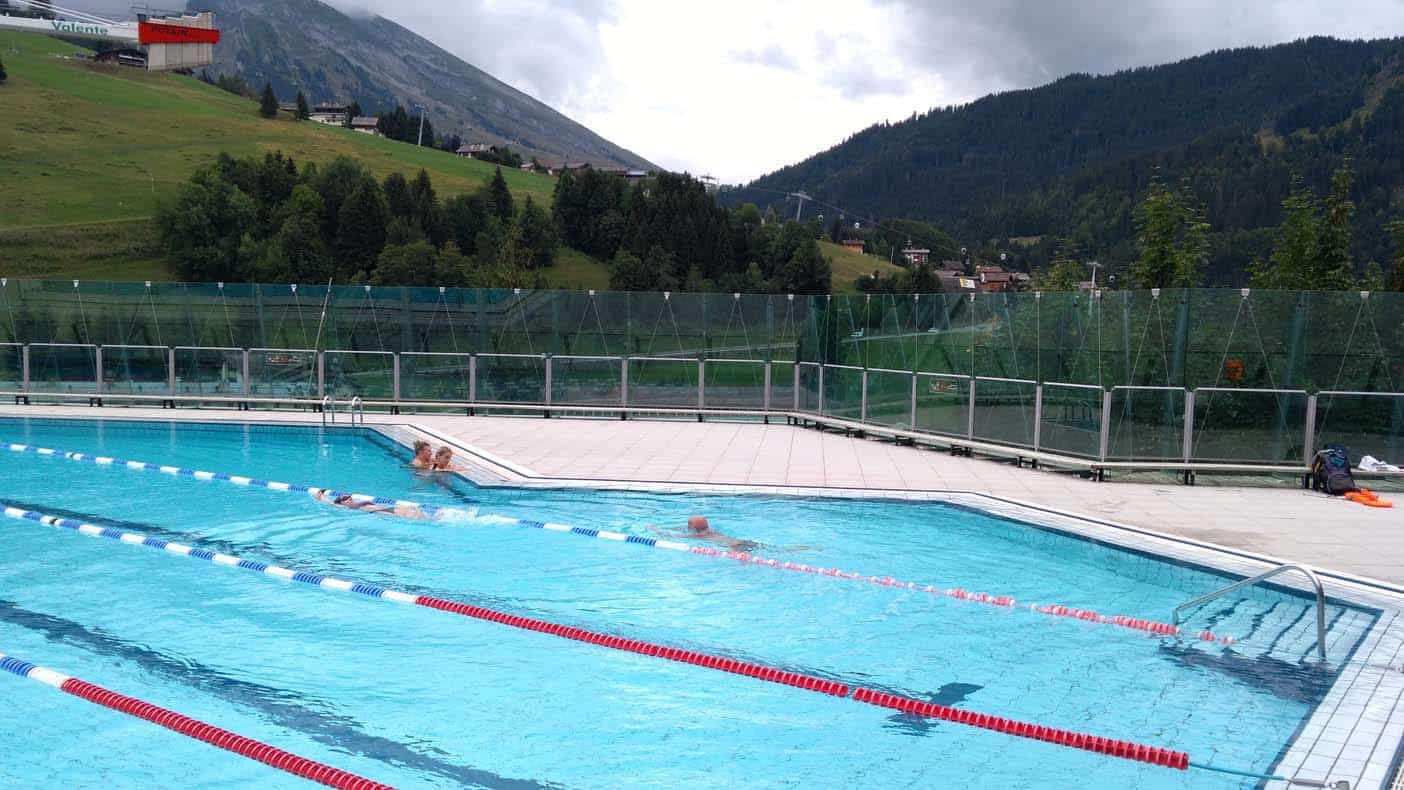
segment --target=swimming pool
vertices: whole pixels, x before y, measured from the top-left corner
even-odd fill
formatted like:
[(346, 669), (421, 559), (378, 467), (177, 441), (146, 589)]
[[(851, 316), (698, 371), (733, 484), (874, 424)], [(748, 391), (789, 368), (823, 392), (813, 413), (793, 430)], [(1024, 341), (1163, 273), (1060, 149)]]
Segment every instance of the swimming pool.
[[(1252, 787), (1259, 781), (1203, 771), (1178, 771), (900, 713), (806, 690), (413, 607), (296, 584), (8, 518), (0, 522), (0, 650), (389, 784), (400, 786), (865, 785), (1020, 787)], [(1272, 769), (1338, 676), (1314, 669), (1311, 601), (1281, 590), (1255, 589), (1209, 604), (1190, 625), (1235, 637), (1233, 645), (1174, 638), (901, 589), (465, 518), (419, 522), (336, 510), (297, 494), (10, 452), (0, 453), (0, 502), (300, 570), (406, 591), (1039, 724), (1187, 751), (1197, 760), (1256, 773)], [(1218, 575), (973, 510), (932, 503), (475, 487), (465, 482), (425, 481), (403, 468), (408, 452), (369, 430), (4, 419), (0, 440), (410, 499), (452, 509), (657, 537), (699, 512), (726, 532), (759, 541), (770, 558), (1161, 621), (1177, 603), (1225, 583)], [(10, 744), (0, 781), (7, 784), (224, 785), (235, 782), (301, 784), (264, 766), (17, 679), (0, 676), (11, 704), (0, 711), (0, 731)], [(1351, 658), (1378, 613), (1337, 602), (1329, 608), (1328, 656), (1337, 668)]]

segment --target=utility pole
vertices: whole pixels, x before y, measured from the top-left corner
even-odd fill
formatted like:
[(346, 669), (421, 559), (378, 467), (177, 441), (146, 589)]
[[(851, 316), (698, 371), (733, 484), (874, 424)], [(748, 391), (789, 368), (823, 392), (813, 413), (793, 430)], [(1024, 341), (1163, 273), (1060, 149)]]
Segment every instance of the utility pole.
[(803, 205), (805, 200), (812, 200), (812, 197), (802, 191), (798, 191), (800, 192), (788, 193), (788, 197), (796, 198), (798, 202), (796, 217), (797, 222), (801, 221)]
[(1097, 286), (1097, 272), (1099, 268), (1103, 268), (1105, 266), (1094, 260), (1086, 263), (1086, 264), (1092, 271), (1092, 280), (1091, 280), (1094, 291)]

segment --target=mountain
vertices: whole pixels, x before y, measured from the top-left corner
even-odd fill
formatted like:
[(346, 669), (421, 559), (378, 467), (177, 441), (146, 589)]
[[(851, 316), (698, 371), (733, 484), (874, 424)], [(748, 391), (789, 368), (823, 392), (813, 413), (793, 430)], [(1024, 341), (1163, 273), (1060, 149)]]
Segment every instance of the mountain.
[(1172, 64), (1135, 69), (1104, 76), (1072, 75), (1041, 87), (992, 95), (962, 106), (939, 108), (898, 123), (874, 125), (830, 149), (731, 192), (730, 200), (778, 205), (784, 193), (803, 190), (817, 199), (861, 215), (920, 219), (933, 222), (973, 248), (1007, 248), (1027, 266), (1046, 264), (1061, 236), (1080, 254), (1118, 267), (1135, 258), (1133, 208), (1158, 168), (1171, 183), (1185, 182), (1206, 208), (1213, 233), (1209, 283), (1240, 284), (1247, 262), (1267, 255), (1294, 173), (1323, 195), (1333, 171), (1350, 156), (1356, 175), (1356, 256), (1359, 261), (1389, 261), (1385, 221), (1402, 213), (1396, 201), (1404, 199), (1404, 39), (1354, 41), (1314, 38), (1276, 46), (1218, 51)]
[(458, 133), (467, 141), (503, 144), (548, 162), (587, 161), (598, 166), (652, 167), (644, 158), (609, 141), (543, 104), (382, 16), (347, 15), (317, 0), (189, 0), (190, 11), (213, 11), (222, 36), (210, 74), (239, 74), (256, 90), (268, 81), (286, 102), (301, 88), (311, 102), (356, 100), (367, 113), (394, 108), (395, 104), (423, 104), (438, 133)]

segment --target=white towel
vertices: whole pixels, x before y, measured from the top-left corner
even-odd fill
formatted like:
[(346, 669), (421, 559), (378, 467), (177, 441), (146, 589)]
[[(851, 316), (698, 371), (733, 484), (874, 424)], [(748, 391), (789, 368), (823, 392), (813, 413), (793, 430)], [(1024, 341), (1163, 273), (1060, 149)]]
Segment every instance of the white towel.
[(1369, 455), (1366, 455), (1361, 458), (1357, 468), (1363, 471), (1372, 472), (1397, 472), (1401, 471), (1400, 467), (1395, 465), (1383, 462)]

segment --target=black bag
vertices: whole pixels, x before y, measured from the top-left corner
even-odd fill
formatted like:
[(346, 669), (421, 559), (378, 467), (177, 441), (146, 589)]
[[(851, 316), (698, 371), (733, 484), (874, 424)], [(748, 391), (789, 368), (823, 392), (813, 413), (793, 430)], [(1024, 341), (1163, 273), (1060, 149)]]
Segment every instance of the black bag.
[(1339, 444), (1329, 444), (1315, 454), (1312, 466), (1312, 485), (1314, 490), (1321, 491), (1333, 496), (1340, 496), (1358, 489), (1350, 472), (1351, 464), (1346, 448)]

